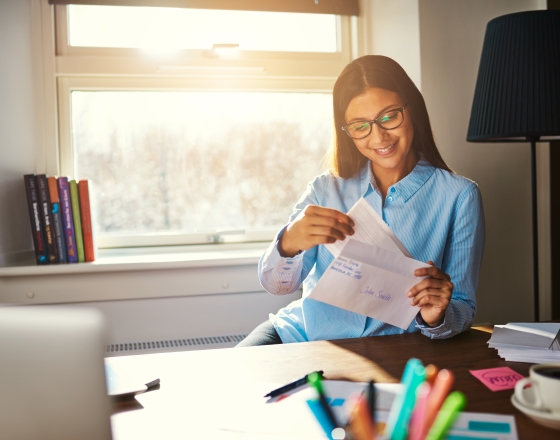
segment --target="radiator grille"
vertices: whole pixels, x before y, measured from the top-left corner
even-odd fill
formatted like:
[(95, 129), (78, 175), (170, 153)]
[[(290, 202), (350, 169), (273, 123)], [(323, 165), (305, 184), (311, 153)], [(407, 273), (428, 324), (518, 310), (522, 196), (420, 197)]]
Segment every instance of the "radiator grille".
[(207, 348), (226, 347), (233, 346), (242, 341), (247, 335), (244, 334), (240, 335), (211, 336), (191, 338), (175, 339), (150, 341), (130, 342), (108, 344), (106, 347), (106, 353), (109, 355), (121, 355), (142, 352), (153, 352), (191, 350), (196, 349)]

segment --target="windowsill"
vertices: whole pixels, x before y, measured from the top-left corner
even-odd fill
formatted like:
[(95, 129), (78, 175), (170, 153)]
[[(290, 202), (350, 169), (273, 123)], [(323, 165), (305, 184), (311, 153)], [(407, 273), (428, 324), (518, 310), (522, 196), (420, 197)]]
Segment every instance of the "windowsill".
[(256, 264), (269, 243), (257, 242), (258, 243), (201, 245), (195, 246), (178, 246), (143, 248), (104, 249), (99, 251), (96, 262), (88, 263), (46, 265), (33, 265), (28, 262), (10, 266), (0, 267), (0, 277), (14, 277), (44, 275), (74, 274), (154, 270), (243, 265)]

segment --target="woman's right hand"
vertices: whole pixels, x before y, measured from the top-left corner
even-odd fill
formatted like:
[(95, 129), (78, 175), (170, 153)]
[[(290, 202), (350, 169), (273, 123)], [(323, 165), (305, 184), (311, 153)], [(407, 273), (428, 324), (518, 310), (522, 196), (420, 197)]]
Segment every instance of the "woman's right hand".
[(293, 257), (301, 251), (307, 250), (317, 245), (322, 244), (333, 243), (337, 240), (344, 240), (347, 235), (354, 235), (354, 222), (349, 216), (337, 210), (313, 205), (307, 205), (300, 213), (288, 226), (284, 232), (279, 242), (278, 248), (280, 253), (283, 257)]

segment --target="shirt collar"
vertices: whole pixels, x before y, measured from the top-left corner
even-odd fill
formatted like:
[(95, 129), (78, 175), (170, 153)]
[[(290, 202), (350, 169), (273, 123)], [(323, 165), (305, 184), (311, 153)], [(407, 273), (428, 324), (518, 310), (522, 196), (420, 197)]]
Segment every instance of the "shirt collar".
[[(417, 192), (431, 176), (435, 171), (435, 167), (424, 158), (422, 156), (412, 171), (406, 176), (395, 184), (393, 186), (398, 194), (405, 202)], [(362, 196), (365, 195), (370, 186), (374, 189), (376, 188), (375, 180), (371, 168), (371, 161), (368, 161), (361, 171), (360, 175)]]

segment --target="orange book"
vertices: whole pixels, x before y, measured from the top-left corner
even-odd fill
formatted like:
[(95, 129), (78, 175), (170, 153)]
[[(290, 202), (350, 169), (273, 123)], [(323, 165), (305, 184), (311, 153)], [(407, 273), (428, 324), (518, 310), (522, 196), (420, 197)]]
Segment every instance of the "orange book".
[(78, 183), (78, 190), (80, 209), (81, 222), (82, 228), (85, 259), (86, 262), (91, 262), (95, 260), (95, 254), (93, 234), (93, 226), (92, 222), (90, 198), (89, 184), (89, 180), (80, 180)]

